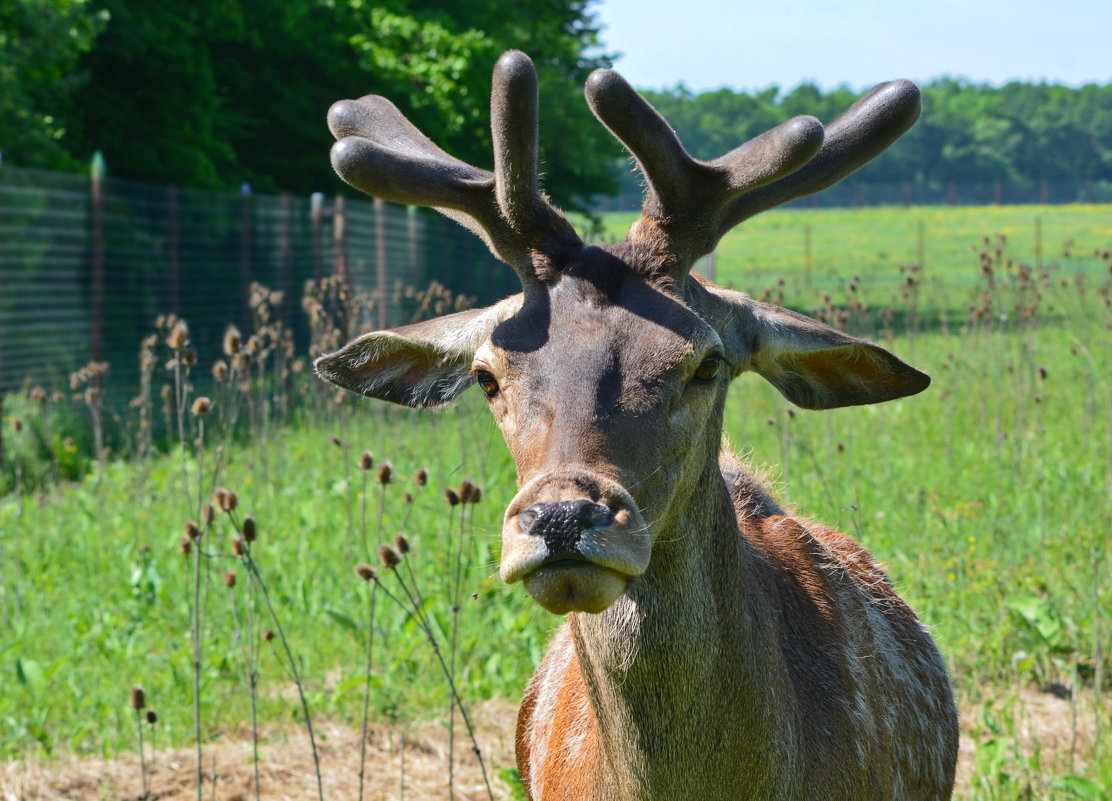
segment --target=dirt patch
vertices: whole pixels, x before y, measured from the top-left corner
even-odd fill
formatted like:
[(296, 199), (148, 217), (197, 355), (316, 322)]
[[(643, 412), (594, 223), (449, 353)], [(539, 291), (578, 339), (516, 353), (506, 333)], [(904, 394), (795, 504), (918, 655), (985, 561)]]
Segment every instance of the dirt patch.
[[(375, 727), (368, 735), (368, 750), (363, 799), (367, 801), (399, 801), (403, 798), (415, 800), (448, 798), (448, 730), (441, 722), (431, 722), (403, 730)], [(72, 759), (42, 763), (24, 760), (0, 764), (0, 800), (5, 801), (136, 801), (143, 796), (138, 756), (110, 760)], [(266, 801), (301, 801), (317, 798), (317, 786), (308, 737), (303, 730), (267, 733), (260, 755), (260, 798)], [(219, 801), (252, 801), (255, 797), (250, 731), (238, 731), (205, 746), (206, 800), (213, 797), (212, 777), (215, 772), (215, 798)], [(329, 801), (357, 801), (359, 780), (359, 731), (325, 724), (317, 728), (318, 749), (325, 798)], [(512, 798), (509, 787), (498, 776), (500, 770), (514, 765), (512, 738), (517, 707), (507, 702), (487, 702), (472, 710), (495, 799), (506, 801)], [(148, 760), (149, 801), (183, 801), (196, 798), (194, 749), (161, 750)], [(455, 740), (456, 763), (454, 777), (456, 797), (462, 801), (485, 801), (487, 795), (483, 779), (462, 724), (457, 721)]]
[[(980, 703), (964, 705), (956, 798), (967, 797), (975, 774), (980, 744), (993, 735), (986, 730), (986, 716), (998, 720), (1004, 736), (1014, 740), (1017, 752), (1028, 755), (1040, 749), (1043, 764), (1067, 766), (1073, 753), (1074, 772), (1082, 776), (1096, 740), (1096, 702), (1091, 693), (1081, 695), (1075, 707), (1070, 700), (1030, 687)], [(364, 797), (365, 801), (402, 801), (404, 776), (404, 800), (447, 799), (448, 733), (442, 722), (430, 722), (403, 730), (375, 727), (369, 735)], [(138, 758), (133, 756), (114, 760), (60, 760), (44, 764), (26, 760), (0, 764), (0, 801), (75, 801), (79, 800), (136, 801), (142, 796)], [(301, 730), (268, 732), (261, 750), (260, 797), (265, 801), (301, 801), (316, 798), (317, 786), (307, 736)], [(214, 771), (217, 801), (252, 801), (255, 796), (249, 732), (243, 729), (205, 746), (206, 799), (211, 798)], [(329, 801), (358, 800), (359, 731), (324, 724), (317, 732), (325, 798)], [(512, 798), (510, 788), (499, 777), (500, 770), (514, 766), (513, 739), (516, 705), (504, 700), (480, 704), (473, 712), (495, 799), (507, 801)], [(196, 798), (194, 752), (190, 749), (160, 751), (148, 762), (150, 801), (183, 801)], [(487, 798), (482, 776), (460, 723), (456, 733), (455, 795), (462, 801), (482, 801)]]

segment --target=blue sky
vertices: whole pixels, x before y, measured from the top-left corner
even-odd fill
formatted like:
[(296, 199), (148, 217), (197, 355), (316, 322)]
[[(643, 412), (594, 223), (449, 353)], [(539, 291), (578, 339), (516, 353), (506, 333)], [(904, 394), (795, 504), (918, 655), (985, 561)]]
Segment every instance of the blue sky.
[(858, 90), (895, 77), (924, 82), (944, 74), (999, 85), (1013, 79), (1073, 84), (1112, 82), (1112, 0), (921, 0), (791, 1), (701, 0), (602, 0), (591, 7), (605, 26), (602, 35), (608, 51), (623, 53), (615, 68), (640, 88), (666, 88), (682, 82), (695, 91), (727, 86), (740, 89), (763, 88), (773, 84), (788, 88), (810, 80), (827, 89), (844, 82)]

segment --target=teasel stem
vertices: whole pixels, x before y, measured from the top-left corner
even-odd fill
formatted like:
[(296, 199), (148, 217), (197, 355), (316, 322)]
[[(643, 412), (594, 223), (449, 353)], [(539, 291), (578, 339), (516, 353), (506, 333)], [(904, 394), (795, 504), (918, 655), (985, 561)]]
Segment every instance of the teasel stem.
[(396, 577), (406, 596), (418, 622), (424, 632), (436, 656), (441, 669), (447, 680), (454, 703), (458, 706), (472, 744), (472, 749), (479, 763), (489, 800), (493, 801), (493, 795), (481, 750), (477, 742), (473, 725), (459, 694), (456, 685), (431, 626), (418, 605), (415, 594), (411, 591), (400, 571), (391, 568), (391, 571)]
[(261, 591), (271, 618), (276, 629), (286, 657), (289, 671), (298, 692), (310, 741), (318, 790), (319, 801), (324, 800), (322, 776), (320, 769), (319, 758), (311, 716), (299, 670), (283, 628), (274, 608), (266, 585), (251, 555), (251, 544), (245, 542), (243, 561), (249, 573)]
[(368, 728), (373, 656), (374, 622), (376, 606), (376, 597), (379, 584), (373, 573), (368, 612), (368, 624), (367, 647), (365, 669), (365, 688), (362, 717), (360, 748), (359, 791), (358, 800), (363, 801), (367, 743), (367, 732)]
[[(248, 685), (251, 714), (254, 784), (254, 790), (256, 801), (260, 800), (259, 745), (257, 718), (257, 685), (258, 673), (257, 668), (258, 658), (254, 631), (253, 610), (254, 606), (253, 591), (254, 582), (249, 580), (246, 584), (246, 636), (241, 638), (246, 654), (244, 669), (244, 675)], [(232, 592), (232, 603), (233, 615), (237, 629), (237, 635), (241, 624), (233, 585), (228, 585)]]

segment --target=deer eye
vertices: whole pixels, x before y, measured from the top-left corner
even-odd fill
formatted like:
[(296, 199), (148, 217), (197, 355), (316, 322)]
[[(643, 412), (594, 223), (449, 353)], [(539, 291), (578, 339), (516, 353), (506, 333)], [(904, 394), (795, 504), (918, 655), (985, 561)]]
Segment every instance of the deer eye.
[(474, 373), (476, 380), (484, 394), (489, 398), (493, 398), (499, 391), (499, 387), (495, 378), (489, 371), (483, 370), (479, 370)]
[(708, 383), (714, 380), (717, 376), (719, 372), (721, 364), (721, 359), (717, 356), (713, 356), (705, 359), (699, 365), (694, 374), (694, 381), (702, 383)]

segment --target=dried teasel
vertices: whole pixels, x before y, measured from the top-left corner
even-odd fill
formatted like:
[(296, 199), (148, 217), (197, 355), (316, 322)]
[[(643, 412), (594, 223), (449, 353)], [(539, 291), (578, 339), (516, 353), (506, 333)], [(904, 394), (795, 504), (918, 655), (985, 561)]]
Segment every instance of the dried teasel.
[(212, 374), (215, 380), (219, 382), (226, 380), (228, 373), (228, 364), (223, 360), (217, 360), (212, 367)]
[(457, 492), (451, 488), (446, 488), (443, 493), (445, 499), (450, 506), (454, 507), (460, 504), (460, 498)]
[(403, 494), (403, 502), (408, 505), (414, 503), (414, 496), (408, 491)]
[(372, 469), (374, 465), (373, 455), (368, 450), (364, 450), (360, 455), (359, 464), (360, 469), (367, 471)]
[(242, 526), (242, 535), (244, 540), (248, 542), (254, 542), (257, 538), (257, 527), (255, 519), (248, 515), (243, 521)]
[(192, 521), (188, 521), (184, 526), (185, 535), (191, 540), (196, 540), (200, 538), (201, 532), (196, 523)]
[(400, 563), (401, 558), (395, 549), (386, 544), (381, 544), (376, 551), (380, 562), (386, 569), (394, 569)]
[(376, 481), (381, 485), (385, 485), (391, 483), (392, 479), (392, 466), (388, 463), (384, 463), (378, 466)]
[(158, 722), (158, 716), (155, 710), (147, 710), (145, 718), (147, 723), (153, 726)]
[(339, 448), (344, 448), (345, 444), (341, 438), (337, 436), (333, 436), (331, 439), (333, 445)]
[(237, 538), (232, 541), (232, 551), (235, 556), (246, 556), (248, 549), (244, 540)]
[(263, 640), (268, 642), (272, 641), (275, 637), (275, 632), (271, 629), (267, 628), (262, 632), (262, 636)]
[(129, 703), (132, 708), (138, 711), (145, 708), (146, 704), (145, 694), (143, 688), (139, 686), (133, 686), (130, 691), (129, 696)]
[(184, 555), (189, 555), (192, 550), (192, 542), (188, 536), (183, 536), (179, 541), (178, 548), (179, 552)]
[(207, 526), (212, 524), (215, 518), (215, 508), (212, 503), (208, 503), (203, 507), (202, 514), (202, 521)]
[(235, 588), (237, 581), (237, 577), (235, 572), (231, 570), (227, 570), (224, 576), (224, 582), (226, 587), (231, 588)]
[(369, 582), (375, 579), (377, 574), (373, 567), (365, 563), (359, 563), (354, 569), (355, 574), (364, 581)]
[(19, 433), (23, 428), (24, 424), (22, 418), (17, 417), (13, 418), (11, 423), (12, 429), (15, 433)]
[(397, 534), (394, 541), (396, 550), (403, 556), (409, 552), (410, 546), (408, 539), (402, 534)]
[(201, 417), (206, 416), (211, 410), (213, 405), (211, 399), (202, 396), (195, 399), (191, 407), (191, 412), (194, 416)]
[(223, 509), (225, 504), (228, 491), (226, 488), (220, 487), (215, 490), (213, 494), (213, 504), (218, 508)]
[(470, 503), (471, 498), (471, 494), (474, 488), (474, 486), (471, 481), (466, 479), (461, 483), (458, 495), (459, 493), (460, 502), (464, 504)]
[(422, 468), (418, 469), (414, 477), (414, 480), (417, 486), (423, 486), (427, 485), (428, 479), (428, 473), (426, 469)]
[(172, 350), (179, 351), (186, 347), (188, 340), (188, 327), (184, 321), (178, 321), (174, 326), (167, 337), (166, 343)]
[(223, 341), (223, 350), (226, 356), (233, 357), (241, 351), (242, 341), (241, 335), (237, 327), (233, 325), (229, 325), (224, 334)]
[(482, 496), (482, 491), (479, 486), (475, 485), (472, 489), (470, 503), (474, 505), (480, 503)]

